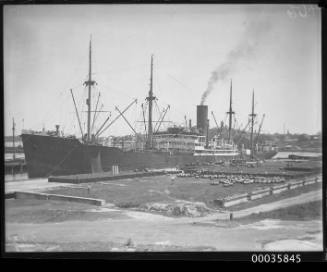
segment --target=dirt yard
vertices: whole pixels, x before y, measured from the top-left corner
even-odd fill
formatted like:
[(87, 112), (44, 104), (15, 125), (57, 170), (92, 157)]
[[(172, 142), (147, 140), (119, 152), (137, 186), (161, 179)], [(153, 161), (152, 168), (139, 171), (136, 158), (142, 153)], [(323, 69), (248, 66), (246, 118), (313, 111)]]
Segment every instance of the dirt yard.
[[(215, 251), (244, 250), (248, 251), (259, 250), (292, 250), (322, 250), (322, 230), (321, 217), (315, 210), (320, 204), (310, 202), (280, 209), (273, 212), (264, 212), (255, 216), (251, 216), (231, 221), (227, 220), (216, 220), (220, 213), (198, 218), (174, 218), (148, 213), (115, 208), (111, 206), (100, 207), (62, 202), (39, 200), (27, 200), (7, 199), (6, 203), (6, 252), (49, 251), (53, 252), (74, 251), (117, 251), (121, 252), (140, 251)], [(302, 218), (301, 213), (304, 211), (308, 217)], [(256, 208), (260, 211), (260, 205)]]

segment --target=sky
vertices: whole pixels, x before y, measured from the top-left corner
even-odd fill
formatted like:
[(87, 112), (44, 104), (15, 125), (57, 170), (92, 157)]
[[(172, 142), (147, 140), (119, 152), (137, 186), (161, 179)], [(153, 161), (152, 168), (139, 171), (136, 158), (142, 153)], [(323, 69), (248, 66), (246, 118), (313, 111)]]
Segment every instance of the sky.
[[(321, 130), (321, 46), (320, 11), (316, 6), (304, 5), (111, 5), (9, 5), (4, 7), (4, 98), (5, 134), (10, 136), (14, 117), (17, 132), (26, 129), (40, 130), (44, 128), (52, 130), (58, 123), (65, 134), (80, 134), (70, 89), (73, 90), (84, 128), (87, 116), (85, 102), (88, 90), (82, 85), (88, 75), (88, 58), (89, 42), (92, 35), (92, 77), (98, 83), (92, 90), (92, 106), (94, 110), (97, 96), (101, 92), (99, 105), (104, 104), (96, 120), (95, 129), (99, 128), (110, 112), (113, 118), (118, 115), (116, 106), (122, 111), (135, 98), (139, 100), (124, 115), (138, 132), (144, 132), (143, 117), (141, 107), (149, 90), (150, 76), (150, 58), (154, 54), (153, 93), (158, 98), (154, 107), (154, 119), (159, 120), (160, 112), (170, 105), (165, 121), (161, 128), (174, 124), (185, 125), (185, 116), (196, 125), (196, 105), (202, 103), (209, 106), (210, 127), (216, 127), (210, 111), (213, 111), (218, 122), (227, 121), (226, 115), (229, 105), (229, 94), (231, 79), (233, 91), (233, 109), (235, 113), (235, 128), (241, 128), (246, 125), (251, 108), (252, 93), (254, 89), (257, 127), (265, 113), (262, 131), (269, 133), (282, 132), (315, 134)], [(132, 134), (132, 130), (121, 117), (102, 136)]]

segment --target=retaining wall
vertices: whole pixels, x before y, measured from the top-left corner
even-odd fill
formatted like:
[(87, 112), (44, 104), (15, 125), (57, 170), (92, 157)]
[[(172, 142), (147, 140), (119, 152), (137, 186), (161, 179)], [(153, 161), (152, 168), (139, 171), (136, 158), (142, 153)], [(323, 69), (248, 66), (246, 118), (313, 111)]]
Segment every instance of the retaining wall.
[(317, 182), (313, 179), (311, 180), (306, 180), (304, 181), (304, 185), (307, 185), (316, 183)]
[(71, 183), (75, 184), (91, 182), (105, 181), (123, 179), (141, 177), (153, 176), (169, 174), (176, 174), (181, 172), (180, 170), (176, 171), (170, 170), (171, 171), (158, 170), (158, 171), (131, 173), (119, 173), (121, 174), (114, 175), (110, 172), (103, 173), (85, 174), (76, 175), (60, 176), (52, 176), (48, 178), (48, 182), (54, 182)]
[(223, 207), (227, 207), (235, 205), (249, 201), (248, 200), (248, 194), (246, 193), (244, 194), (240, 194), (227, 197), (222, 199), (218, 199), (214, 201), (216, 205)]
[(304, 182), (305, 181), (293, 181), (295, 182), (291, 182), (288, 184), (289, 188), (290, 189), (294, 189), (300, 187), (302, 187)]
[(49, 194), (48, 196), (48, 200), (65, 201), (75, 202), (92, 205), (101, 206), (105, 204), (105, 200), (99, 199), (87, 198), (71, 196), (59, 195), (53, 194)]
[(47, 200), (64, 201), (75, 202), (92, 205), (101, 206), (105, 204), (105, 200), (99, 199), (90, 198), (86, 198), (74, 196), (70, 196), (53, 194), (38, 193), (32, 192), (15, 192), (15, 198), (18, 199), (30, 199)]
[(289, 189), (288, 186), (288, 184), (284, 184), (282, 185), (278, 185), (271, 187), (272, 191), (273, 194), (277, 194), (287, 190)]
[(42, 193), (26, 192), (19, 191), (15, 192), (15, 198), (18, 199), (33, 199), (44, 200), (48, 200), (48, 194)]
[(272, 191), (270, 187), (267, 188), (254, 191), (252, 191), (249, 195), (249, 199), (251, 200), (258, 199), (271, 194), (271, 190)]
[(221, 207), (228, 207), (232, 206), (249, 201), (259, 199), (266, 196), (273, 194), (277, 194), (282, 192), (285, 191), (290, 190), (307, 185), (309, 185), (323, 181), (321, 177), (314, 177), (312, 178), (302, 180), (290, 182), (285, 184), (277, 185), (270, 187), (253, 191), (249, 193), (235, 195), (219, 199), (214, 200), (214, 204)]

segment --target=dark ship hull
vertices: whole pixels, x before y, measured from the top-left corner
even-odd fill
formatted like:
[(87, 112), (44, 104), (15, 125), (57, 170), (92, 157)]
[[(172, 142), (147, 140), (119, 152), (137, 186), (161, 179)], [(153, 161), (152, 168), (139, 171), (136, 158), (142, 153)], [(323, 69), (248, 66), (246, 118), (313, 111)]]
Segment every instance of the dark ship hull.
[(187, 153), (185, 152), (175, 153), (163, 151), (123, 151), (118, 148), (99, 145), (83, 144), (75, 138), (69, 138), (54, 136), (31, 134), (22, 134), (22, 138), (25, 156), (27, 172), (30, 178), (54, 176), (107, 171), (111, 171), (113, 165), (118, 165), (120, 170), (132, 170), (150, 168), (159, 168), (182, 167), (193, 163), (210, 162), (233, 159), (235, 156), (194, 156), (192, 152)]

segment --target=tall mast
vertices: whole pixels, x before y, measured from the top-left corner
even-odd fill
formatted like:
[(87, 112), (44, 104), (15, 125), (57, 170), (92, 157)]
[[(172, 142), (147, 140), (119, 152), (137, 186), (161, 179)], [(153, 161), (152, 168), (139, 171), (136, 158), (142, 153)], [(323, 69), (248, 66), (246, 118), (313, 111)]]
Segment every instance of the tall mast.
[(253, 89), (252, 98), (252, 111), (250, 115), (249, 115), (251, 118), (251, 133), (250, 137), (251, 153), (251, 159), (255, 158), (254, 157), (253, 150), (253, 137), (254, 123), (254, 119), (256, 115), (254, 112), (254, 91)]
[(88, 85), (88, 97), (86, 101), (87, 107), (88, 105), (87, 116), (87, 142), (90, 142), (91, 130), (91, 88), (95, 83), (95, 81), (92, 81), (92, 37), (91, 35), (89, 46), (89, 70), (88, 81), (85, 81), (84, 83), (87, 87)]
[(12, 134), (13, 147), (13, 159), (14, 161), (16, 157), (15, 156), (15, 122), (13, 117), (13, 121), (12, 119), (13, 123), (12, 129), (13, 135)]
[(235, 112), (232, 111), (232, 81), (231, 79), (230, 92), (230, 104), (229, 111), (227, 113), (229, 116), (229, 122), (228, 139), (228, 143), (231, 143), (231, 137), (232, 121), (232, 116)]
[(153, 103), (152, 101), (156, 99), (153, 95), (153, 55), (151, 55), (151, 64), (150, 81), (150, 85), (149, 96), (145, 98), (147, 100), (149, 104), (148, 127), (148, 134), (146, 146), (149, 149), (153, 148), (152, 147), (152, 137), (153, 133), (152, 122), (152, 111)]

